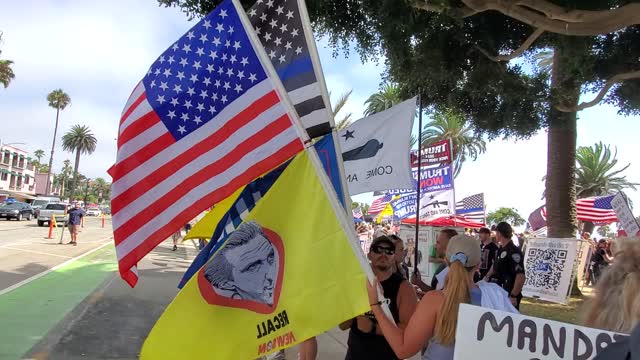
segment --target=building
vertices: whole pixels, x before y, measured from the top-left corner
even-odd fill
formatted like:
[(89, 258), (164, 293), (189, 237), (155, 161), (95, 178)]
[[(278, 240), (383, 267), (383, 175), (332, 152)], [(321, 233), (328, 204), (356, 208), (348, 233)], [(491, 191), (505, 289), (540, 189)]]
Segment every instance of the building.
[(20, 201), (34, 200), (36, 193), (35, 169), (31, 159), (26, 151), (7, 145), (0, 146), (0, 202), (4, 201), (7, 197), (12, 197)]

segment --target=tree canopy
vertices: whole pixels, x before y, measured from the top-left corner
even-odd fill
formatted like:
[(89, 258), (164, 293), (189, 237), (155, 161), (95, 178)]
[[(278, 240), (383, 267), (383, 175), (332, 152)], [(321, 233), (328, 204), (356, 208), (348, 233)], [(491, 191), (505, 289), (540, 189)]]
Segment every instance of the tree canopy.
[(606, 195), (628, 189), (636, 190), (636, 186), (640, 184), (630, 182), (622, 174), (631, 164), (617, 168), (617, 149), (611, 151), (610, 146), (599, 142), (590, 147), (579, 147), (577, 151), (576, 187), (578, 198)]
[(486, 218), (487, 224), (497, 224), (501, 222), (506, 222), (514, 226), (519, 226), (524, 225), (526, 221), (522, 217), (517, 211), (517, 210), (513, 208), (502, 207), (498, 209), (488, 213)]

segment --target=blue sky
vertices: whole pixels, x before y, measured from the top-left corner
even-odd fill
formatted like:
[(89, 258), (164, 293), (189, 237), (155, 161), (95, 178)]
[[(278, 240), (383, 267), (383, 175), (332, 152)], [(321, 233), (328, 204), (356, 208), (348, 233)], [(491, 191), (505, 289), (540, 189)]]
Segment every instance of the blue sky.
[[(80, 171), (90, 177), (108, 177), (106, 171), (115, 160), (117, 127), (122, 108), (132, 89), (158, 55), (192, 25), (178, 9), (159, 8), (154, 0), (117, 0), (106, 2), (95, 2), (75, 0), (51, 1), (24, 0), (5, 3), (0, 18), (0, 29), (4, 34), (2, 57), (15, 61), (16, 78), (8, 89), (0, 89), (0, 116), (3, 126), (0, 138), (3, 143), (24, 142), (20, 147), (30, 151), (43, 148), (49, 155), (56, 111), (47, 106), (46, 95), (53, 89), (62, 88), (71, 96), (72, 105), (62, 113), (54, 159), (54, 170), (59, 170), (64, 159), (74, 159), (60, 148), (60, 136), (74, 124), (88, 125), (98, 137), (98, 147), (94, 154), (81, 160)], [(546, 133), (542, 132), (527, 141), (492, 141), (487, 144), (487, 151), (474, 162), (466, 163), (456, 182), (456, 196), (460, 198), (484, 191), (488, 210), (503, 206), (516, 207), (524, 217), (541, 204), (542, 178), (546, 172)], [(634, 154), (640, 153), (640, 143), (637, 139), (640, 117), (620, 117), (613, 107), (602, 105), (581, 112), (578, 128), (578, 145), (591, 145), (599, 140), (617, 147), (620, 164), (633, 163), (626, 173), (630, 180), (640, 182), (640, 165), (633, 164)], [(327, 84), (334, 98), (351, 88), (354, 92), (343, 112), (351, 112), (356, 119), (361, 117), (365, 99), (378, 88), (383, 70), (382, 62), (362, 64), (355, 51), (347, 59), (342, 53), (335, 59), (326, 41), (319, 39), (318, 46)], [(373, 198), (369, 193), (354, 197), (355, 201), (370, 202)], [(630, 192), (631, 199), (640, 205), (640, 193)]]

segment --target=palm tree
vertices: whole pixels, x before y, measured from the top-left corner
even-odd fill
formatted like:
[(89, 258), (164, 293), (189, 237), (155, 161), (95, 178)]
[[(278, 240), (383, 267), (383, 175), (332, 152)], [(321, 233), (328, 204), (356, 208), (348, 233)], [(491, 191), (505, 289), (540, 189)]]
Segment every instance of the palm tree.
[(618, 163), (616, 149), (612, 152), (609, 145), (604, 145), (601, 141), (590, 147), (578, 147), (576, 154), (577, 167), (576, 170), (576, 188), (577, 198), (581, 198), (607, 195), (629, 189), (637, 190), (636, 186), (640, 184), (629, 182), (625, 176), (618, 176), (630, 166), (630, 163), (620, 169), (614, 170)]
[(39, 163), (41, 162), (42, 156), (43, 158), (45, 154), (44, 150), (40, 149), (39, 149), (34, 152), (34, 155)]
[(61, 188), (61, 192), (60, 190), (61, 197), (64, 197), (65, 189), (68, 188), (66, 185), (68, 181), (71, 174), (71, 170), (70, 161), (69, 159), (65, 159), (63, 162), (63, 167), (61, 173), (62, 177)]
[(57, 131), (59, 120), (59, 112), (64, 109), (69, 105), (71, 101), (69, 96), (61, 89), (57, 89), (48, 94), (47, 99), (49, 106), (56, 109), (56, 119), (53, 139), (48, 168), (47, 174), (46, 187), (46, 194), (48, 194), (50, 190), (50, 181), (55, 144), (57, 135)]
[(81, 154), (90, 154), (94, 152), (97, 144), (97, 140), (88, 127), (79, 125), (74, 125), (62, 138), (63, 144), (62, 148), (66, 151), (73, 152), (75, 151), (76, 155), (74, 169), (74, 174), (73, 181), (70, 192), (70, 200), (73, 201), (76, 187), (79, 176), (78, 175), (78, 170)]
[(449, 110), (435, 112), (433, 115), (433, 120), (426, 124), (422, 136), (422, 146), (428, 146), (435, 142), (447, 139), (451, 139), (452, 145), (454, 168), (454, 178), (460, 173), (462, 165), (467, 159), (476, 160), (477, 156), (486, 151), (486, 142), (480, 137), (475, 135), (471, 126), (465, 124), (465, 120), (462, 114)]
[[(15, 75), (11, 67), (14, 61), (0, 59), (0, 82), (6, 89), (10, 83), (15, 77)], [(0, 32), (0, 43), (2, 40), (2, 32)], [(1, 50), (0, 53), (1, 55)]]
[(384, 111), (399, 103), (403, 101), (400, 95), (399, 87), (395, 84), (387, 82), (383, 84), (381, 90), (376, 93), (371, 95), (364, 103), (367, 107), (365, 110), (364, 115), (367, 116)]
[(98, 204), (102, 203), (102, 200), (108, 196), (109, 192), (110, 184), (105, 181), (105, 179), (99, 177), (94, 180), (93, 185), (93, 190), (98, 200)]
[[(341, 130), (349, 126), (352, 121), (351, 117), (353, 113), (348, 113), (343, 116), (339, 119), (337, 119), (337, 116), (345, 106), (353, 90), (348, 90), (340, 96), (333, 106), (332, 113), (334, 118), (335, 124), (337, 130)], [(331, 96), (331, 93), (328, 94)]]
[(550, 73), (552, 71), (554, 51), (549, 49), (550, 50), (544, 50), (537, 53), (533, 56), (534, 59), (538, 68), (541, 72)]
[[(604, 145), (601, 141), (590, 147), (578, 147), (576, 154), (576, 194), (577, 198), (582, 198), (608, 195), (629, 189), (636, 190), (636, 186), (640, 184), (631, 182), (627, 180), (626, 176), (619, 176), (631, 165), (629, 164), (616, 170), (614, 169), (618, 163), (616, 149), (612, 152), (609, 145)], [(583, 225), (583, 231), (593, 232), (594, 224), (586, 221)]]

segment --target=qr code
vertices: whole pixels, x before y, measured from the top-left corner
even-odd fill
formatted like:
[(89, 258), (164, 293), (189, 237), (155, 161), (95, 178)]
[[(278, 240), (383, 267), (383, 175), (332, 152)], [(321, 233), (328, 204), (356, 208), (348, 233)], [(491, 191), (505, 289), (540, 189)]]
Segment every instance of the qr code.
[(526, 271), (525, 286), (552, 291), (558, 291), (562, 276), (565, 269), (567, 257), (567, 250), (559, 249), (546, 249), (530, 248), (527, 252), (527, 256), (525, 264)]

